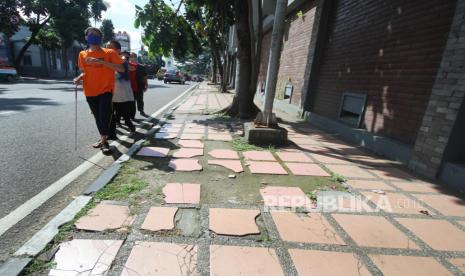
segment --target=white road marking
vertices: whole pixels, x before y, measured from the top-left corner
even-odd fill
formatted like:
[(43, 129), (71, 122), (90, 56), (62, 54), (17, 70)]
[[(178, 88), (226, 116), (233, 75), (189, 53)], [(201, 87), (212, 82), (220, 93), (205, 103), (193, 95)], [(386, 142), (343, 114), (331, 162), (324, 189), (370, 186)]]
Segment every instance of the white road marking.
[[(76, 168), (55, 182), (38, 194), (27, 201), (4, 217), (0, 219), (0, 236), (43, 204), (52, 197), (93, 166), (93, 163), (99, 162), (104, 156), (100, 151), (89, 159), (92, 163), (88, 162), (84, 162)], [(180, 95), (151, 115), (152, 118), (155, 118), (198, 85), (194, 85), (186, 90)], [(129, 138), (127, 136), (123, 136), (119, 139), (123, 142)], [(121, 145), (117, 140), (110, 144), (116, 146)]]
[(8, 116), (19, 112), (16, 111), (0, 111), (0, 116)]

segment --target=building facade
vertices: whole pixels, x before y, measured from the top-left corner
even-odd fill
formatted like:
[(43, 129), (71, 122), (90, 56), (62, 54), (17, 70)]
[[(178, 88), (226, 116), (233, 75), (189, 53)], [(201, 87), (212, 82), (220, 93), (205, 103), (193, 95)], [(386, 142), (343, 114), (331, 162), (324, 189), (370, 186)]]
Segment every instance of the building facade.
[(130, 36), (126, 31), (120, 32), (122, 31), (118, 31), (115, 35), (115, 40), (118, 41), (121, 45), (121, 50), (123, 51), (127, 51), (131, 52)]

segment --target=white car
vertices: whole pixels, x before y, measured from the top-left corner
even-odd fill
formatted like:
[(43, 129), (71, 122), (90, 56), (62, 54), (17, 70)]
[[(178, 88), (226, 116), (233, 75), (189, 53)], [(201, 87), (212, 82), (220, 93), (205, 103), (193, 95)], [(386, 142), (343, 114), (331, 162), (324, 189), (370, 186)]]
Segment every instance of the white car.
[(13, 67), (4, 66), (0, 67), (0, 80), (5, 81), (11, 82), (18, 79), (19, 77), (17, 72), (15, 68)]

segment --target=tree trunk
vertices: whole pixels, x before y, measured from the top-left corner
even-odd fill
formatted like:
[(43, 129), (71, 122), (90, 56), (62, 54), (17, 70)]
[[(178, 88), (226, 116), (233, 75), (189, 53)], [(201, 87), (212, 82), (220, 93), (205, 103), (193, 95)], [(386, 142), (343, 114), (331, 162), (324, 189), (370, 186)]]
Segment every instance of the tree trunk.
[(49, 17), (46, 19), (41, 23), (37, 22), (37, 26), (32, 30), (31, 35), (26, 43), (26, 45), (25, 43), (16, 57), (14, 61), (14, 64), (16, 68), (19, 68), (20, 63), (22, 59), (28, 48), (32, 45), (35, 40), (37, 35), (42, 28), (50, 19), (50, 17)]

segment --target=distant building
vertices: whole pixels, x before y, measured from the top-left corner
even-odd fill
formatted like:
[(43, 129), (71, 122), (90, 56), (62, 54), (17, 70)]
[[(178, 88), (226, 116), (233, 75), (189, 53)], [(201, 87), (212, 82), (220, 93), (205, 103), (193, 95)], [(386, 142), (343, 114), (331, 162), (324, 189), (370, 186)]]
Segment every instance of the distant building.
[(122, 31), (117, 31), (119, 32), (115, 34), (115, 40), (117, 40), (121, 45), (121, 50), (124, 51), (130, 51), (131, 47), (130, 46), (130, 36), (126, 31), (120, 32)]

